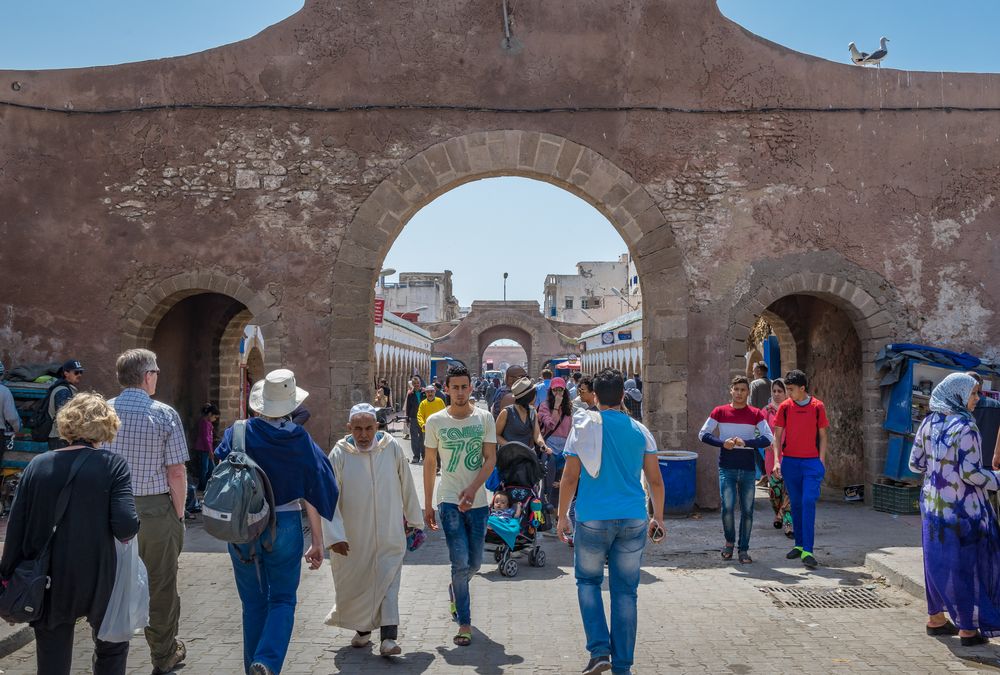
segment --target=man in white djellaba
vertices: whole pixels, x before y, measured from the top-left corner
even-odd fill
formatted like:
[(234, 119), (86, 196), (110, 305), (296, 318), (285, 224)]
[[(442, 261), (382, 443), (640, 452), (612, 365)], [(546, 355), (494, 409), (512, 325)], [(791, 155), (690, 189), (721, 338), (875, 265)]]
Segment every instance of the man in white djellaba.
[(341, 491), (333, 521), (324, 520), (324, 543), (333, 552), (330, 559), (335, 588), (335, 603), (326, 619), (326, 624), (356, 631), (350, 643), (358, 649), (371, 645), (371, 631), (380, 628), (380, 655), (387, 657), (401, 654), (397, 633), (399, 620), (398, 599), (402, 566), (407, 547), (407, 530), (415, 531), (424, 529), (423, 514), (404, 451), (390, 434), (378, 431), (375, 406), (362, 402), (351, 409), (348, 425), (349, 434), (335, 445), (328, 456)]

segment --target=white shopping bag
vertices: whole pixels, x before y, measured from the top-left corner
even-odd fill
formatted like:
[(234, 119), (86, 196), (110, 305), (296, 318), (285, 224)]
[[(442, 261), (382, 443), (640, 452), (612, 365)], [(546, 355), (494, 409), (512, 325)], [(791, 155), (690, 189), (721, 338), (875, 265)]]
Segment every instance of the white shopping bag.
[(134, 631), (147, 627), (149, 619), (149, 594), (147, 570), (139, 557), (137, 540), (134, 538), (125, 544), (116, 540), (117, 565), (115, 581), (107, 609), (97, 636), (102, 641), (116, 643), (129, 641)]

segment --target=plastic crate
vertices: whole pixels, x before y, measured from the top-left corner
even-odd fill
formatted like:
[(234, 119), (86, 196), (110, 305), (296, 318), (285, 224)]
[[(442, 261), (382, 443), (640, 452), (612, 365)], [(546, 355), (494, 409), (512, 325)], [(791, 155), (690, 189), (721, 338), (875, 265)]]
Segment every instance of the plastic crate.
[(872, 505), (875, 510), (890, 513), (904, 515), (920, 514), (919, 502), (922, 486), (918, 485), (910, 486), (898, 486), (879, 483), (874, 483), (872, 487)]

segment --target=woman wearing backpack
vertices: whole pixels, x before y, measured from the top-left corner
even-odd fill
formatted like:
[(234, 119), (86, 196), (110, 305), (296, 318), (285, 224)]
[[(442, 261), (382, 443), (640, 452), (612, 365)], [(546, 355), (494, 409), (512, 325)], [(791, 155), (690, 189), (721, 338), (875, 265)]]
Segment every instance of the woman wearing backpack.
[[(303, 503), (309, 521), (311, 544), (304, 557), (312, 570), (318, 569), (323, 561), (322, 518), (332, 520), (338, 496), (334, 474), (326, 457), (304, 428), (291, 422), (290, 415), (309, 394), (296, 386), (292, 371), (281, 369), (267, 374), (265, 379), (253, 385), (248, 403), (258, 416), (246, 421), (244, 451), (265, 473), (273, 489), (277, 522), (275, 534), (267, 529), (256, 542), (240, 545), (230, 544), (229, 548), (243, 611), (244, 667), (247, 674), (268, 675), (280, 673), (292, 634), (303, 547), (301, 510)], [(221, 462), (233, 449), (233, 430), (230, 426), (214, 453)]]

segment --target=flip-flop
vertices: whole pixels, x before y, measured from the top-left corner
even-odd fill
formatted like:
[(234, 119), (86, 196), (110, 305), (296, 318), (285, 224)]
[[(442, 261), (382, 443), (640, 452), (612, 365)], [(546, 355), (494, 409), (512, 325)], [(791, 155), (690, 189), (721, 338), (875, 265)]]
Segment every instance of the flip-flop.
[(733, 556), (735, 545), (726, 544), (721, 551), (721, 555), (722, 559), (727, 560), (732, 560)]
[(739, 552), (738, 560), (742, 564), (752, 563), (753, 562), (751, 557), (747, 551)]
[(472, 641), (472, 632), (461, 632), (456, 634), (453, 640), (454, 644), (458, 646), (469, 646)]

